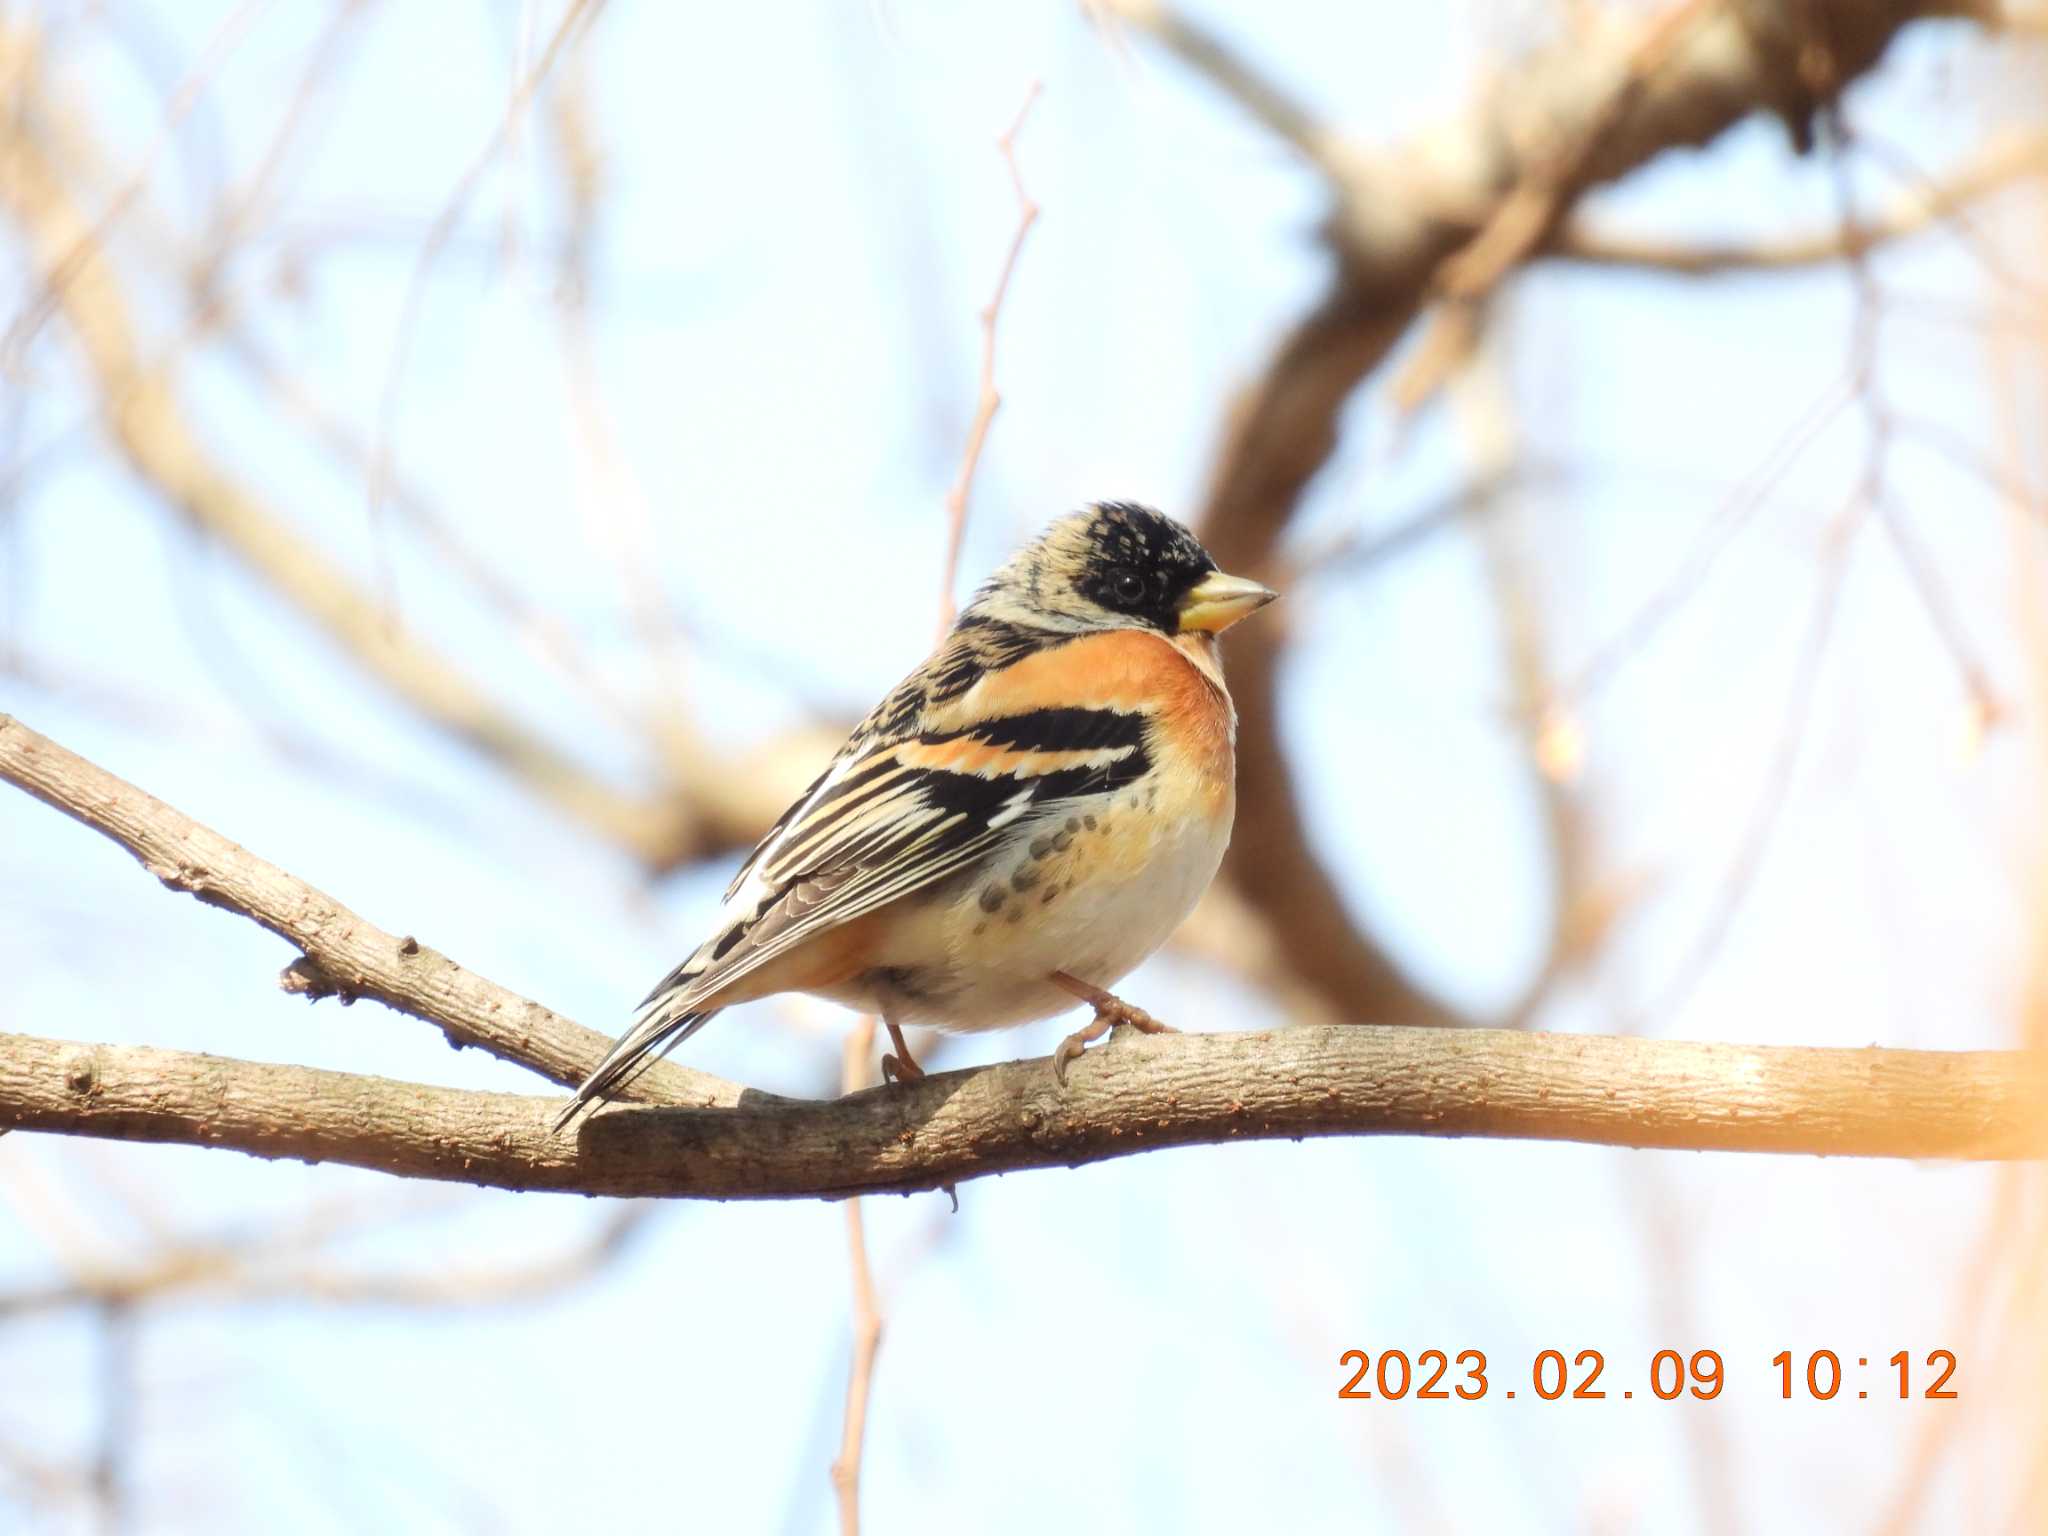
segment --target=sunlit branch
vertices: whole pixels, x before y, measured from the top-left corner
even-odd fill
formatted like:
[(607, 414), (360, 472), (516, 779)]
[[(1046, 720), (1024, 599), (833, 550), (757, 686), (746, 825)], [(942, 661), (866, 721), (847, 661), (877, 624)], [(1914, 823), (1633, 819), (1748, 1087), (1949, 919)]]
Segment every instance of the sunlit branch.
[[(436, 1025), (454, 1046), (476, 1046), (567, 1086), (577, 1083), (608, 1047), (610, 1040), (467, 970), (416, 940), (384, 931), (316, 889), (8, 716), (0, 713), (0, 778), (118, 843), (164, 885), (256, 922), (296, 947), (301, 955), (280, 978), (287, 990), (314, 997), (368, 998)], [(744, 1089), (672, 1063), (661, 1063), (635, 1081), (639, 1093), (673, 1103), (735, 1104)]]
[[(0, 1127), (207, 1146), (505, 1188), (718, 1198), (824, 1196), (936, 1188), (992, 1173), (1095, 1161), (1158, 1147), (1329, 1134), (1479, 1135), (1637, 1146), (1921, 1157), (2002, 1158), (2048, 1154), (2048, 1055), (2032, 1052), (1948, 1053), (1725, 1046), (1620, 1038), (1339, 1026), (1112, 1041), (1060, 1088), (1044, 1060), (947, 1073), (816, 1103), (783, 1100), (662, 1062), (635, 1086), (696, 1110), (610, 1108), (564, 1136), (550, 1130), (560, 1099), (468, 1092), (351, 1074), (145, 1048), (0, 1035)], [(304, 951), (286, 977), (299, 990), (374, 998), (564, 1083), (576, 1082), (607, 1042), (461, 968), (414, 940), (383, 933), (315, 890), (1, 715), (0, 776), (122, 844), (165, 884), (263, 924)]]
[(828, 1101), (689, 1110), (617, 1105), (587, 1118), (569, 1135), (550, 1132), (560, 1098), (476, 1092), (137, 1046), (92, 1045), (0, 1033), (0, 1127), (231, 1149), (266, 1157), (341, 1163), (406, 1177), (594, 1195), (707, 1198), (800, 1198), (930, 1190), (994, 1174), (1090, 1163), (1177, 1146), (1344, 1135), (1475, 1136), (1650, 1148), (1985, 1160), (2048, 1156), (2048, 1057), (2038, 1053), (1768, 1047), (1490, 1030), (1423, 1031), (1385, 1026), (1323, 1026), (1282, 1031), (1120, 1038), (1087, 1056), (1062, 1092), (1043, 1059), (937, 1074)]

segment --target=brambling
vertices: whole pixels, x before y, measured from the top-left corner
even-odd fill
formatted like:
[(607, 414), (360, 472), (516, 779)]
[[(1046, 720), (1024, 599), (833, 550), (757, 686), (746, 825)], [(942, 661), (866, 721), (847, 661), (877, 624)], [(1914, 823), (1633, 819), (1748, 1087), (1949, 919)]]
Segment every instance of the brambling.
[(808, 992), (881, 1017), (895, 1047), (881, 1062), (890, 1080), (922, 1078), (902, 1035), (906, 1023), (972, 1032), (1044, 1018), (1085, 1001), (1095, 1019), (1060, 1043), (1052, 1064), (1063, 1085), (1068, 1062), (1115, 1024), (1165, 1028), (1107, 990), (1161, 945), (1190, 912), (1216, 872), (1231, 834), (1235, 803), (1235, 714), (1221, 670), (1216, 636), (1277, 596), (1259, 583), (1225, 574), (1186, 528), (1149, 507), (1107, 502), (1057, 521), (992, 575), (929, 658), (884, 698), (739, 868), (705, 942), (659, 983), (556, 1121), (557, 1129), (734, 1004), (782, 992)]

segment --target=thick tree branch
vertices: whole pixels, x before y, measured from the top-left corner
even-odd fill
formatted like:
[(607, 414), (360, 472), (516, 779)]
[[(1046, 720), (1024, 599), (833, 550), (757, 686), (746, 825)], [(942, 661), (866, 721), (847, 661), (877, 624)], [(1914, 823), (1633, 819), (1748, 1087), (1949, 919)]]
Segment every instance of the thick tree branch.
[[(2048, 1154), (2048, 1055), (1754, 1048), (1490, 1031), (1424, 1032), (1365, 1026), (1125, 1040), (1092, 1054), (1064, 1092), (1042, 1060), (947, 1074), (816, 1104), (783, 1100), (665, 1063), (637, 1085), (691, 1110), (616, 1108), (586, 1121), (573, 1139), (549, 1131), (557, 1100), (450, 1090), (349, 1074), (139, 1047), (99, 1046), (0, 1034), (0, 1127), (210, 1146), (508, 1188), (715, 1198), (825, 1196), (934, 1188), (990, 1173), (1099, 1160), (1159, 1146), (1339, 1134), (1485, 1135), (1643, 1146), (1992, 1159)], [(330, 898), (2, 714), (0, 777), (118, 842), (167, 885), (257, 921), (304, 952), (286, 977), (297, 989), (373, 997), (562, 1083), (576, 1082), (607, 1042), (416, 943), (377, 929)]]
[[(1562, 224), (1586, 189), (1619, 179), (1670, 148), (1704, 145), (1755, 112), (1778, 114), (1801, 135), (1817, 107), (1876, 64), (1900, 30), (1925, 16), (1992, 18), (1995, 8), (1966, 0), (1732, 0), (1699, 17), (1645, 64), (1644, 42), (1660, 25), (1631, 11), (1580, 12), (1568, 35), (1506, 69), (1467, 111), (1397, 156), (1350, 154), (1256, 73), (1236, 65), (1229, 44), (1151, 0), (1123, 0), (1118, 9), (1308, 157), (1328, 182), (1335, 205), (1327, 235), (1338, 265), (1329, 294), (1294, 330), (1233, 410), (1200, 520), (1208, 545), (1227, 569), (1271, 575), (1290, 519), (1338, 443), (1340, 416), (1358, 385), (1380, 366), (1440, 291), (1443, 268), (1519, 194), (1539, 186), (1547, 220)], [(1348, 920), (1340, 891), (1316, 853), (1278, 736), (1277, 680), (1285, 641), (1280, 624), (1260, 624), (1233, 638), (1229, 666), (1241, 717), (1239, 822), (1226, 872), (1253, 905), (1269, 914), (1291, 964), (1343, 1016), (1444, 1023), (1449, 1013), (1411, 984), (1383, 950)]]
[[(603, 1055), (608, 1039), (465, 969), (414, 939), (384, 932), (323, 893), (6, 715), (0, 713), (0, 781), (7, 781), (121, 845), (166, 886), (255, 921), (300, 949), (302, 956), (282, 977), (286, 989), (316, 997), (370, 998), (439, 1026), (453, 1046), (475, 1046), (571, 1086)], [(740, 1086), (664, 1062), (638, 1079), (634, 1095), (666, 1102), (710, 1105), (738, 1103)]]
[(2048, 1156), (2048, 1055), (2034, 1052), (1940, 1052), (1740, 1046), (1538, 1033), (1335, 1025), (1266, 1033), (1118, 1038), (1077, 1064), (1063, 1093), (1043, 1059), (947, 1073), (816, 1103), (754, 1101), (714, 1110), (614, 1107), (586, 1119), (573, 1136), (549, 1133), (558, 1099), (435, 1088), (377, 1078), (131, 1046), (90, 1046), (0, 1033), (0, 1125), (147, 1142), (189, 1144), (497, 1187), (617, 1196), (791, 1198), (916, 1191), (1022, 1169), (1091, 1163), (1163, 1147), (1333, 1135), (1483, 1136), (1639, 1147), (1927, 1158), (1996, 1159)]

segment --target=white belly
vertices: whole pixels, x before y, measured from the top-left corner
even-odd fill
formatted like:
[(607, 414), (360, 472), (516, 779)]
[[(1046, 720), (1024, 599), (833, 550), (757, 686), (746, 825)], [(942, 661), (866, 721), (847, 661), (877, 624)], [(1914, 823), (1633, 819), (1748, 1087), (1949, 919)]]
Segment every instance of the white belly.
[(1017, 1024), (1077, 1007), (1074, 997), (1048, 980), (1055, 970), (1108, 989), (1160, 947), (1191, 911), (1215, 875), (1229, 840), (1235, 797), (1206, 794), (1179, 806), (1147, 791), (1120, 795), (1029, 829), (967, 880), (954, 881), (928, 899), (910, 898), (884, 949), (884, 972), (830, 993), (835, 999), (861, 1008), (887, 1008), (899, 1021), (970, 1031)]

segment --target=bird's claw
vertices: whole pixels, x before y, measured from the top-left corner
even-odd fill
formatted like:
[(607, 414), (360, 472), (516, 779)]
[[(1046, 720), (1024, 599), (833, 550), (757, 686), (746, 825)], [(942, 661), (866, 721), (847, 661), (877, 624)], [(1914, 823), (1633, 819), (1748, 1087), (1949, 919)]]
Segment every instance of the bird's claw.
[(1064, 1089), (1067, 1083), (1067, 1065), (1083, 1054), (1088, 1044), (1117, 1028), (1127, 1026), (1146, 1034), (1178, 1032), (1140, 1008), (1110, 996), (1094, 1003), (1094, 1016), (1089, 1024), (1064, 1038), (1054, 1052), (1051, 1060), (1053, 1073), (1059, 1086)]
[(1088, 1042), (1099, 1037), (1107, 1028), (1098, 1017), (1096, 1022), (1065, 1037), (1056, 1048), (1051, 1059), (1052, 1072), (1059, 1087), (1063, 1089), (1067, 1086), (1067, 1064), (1082, 1055)]
[(883, 1079), (889, 1083), (913, 1083), (923, 1080), (927, 1074), (907, 1053), (900, 1057), (893, 1053), (883, 1053), (880, 1062)]

